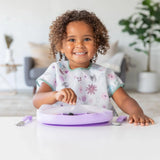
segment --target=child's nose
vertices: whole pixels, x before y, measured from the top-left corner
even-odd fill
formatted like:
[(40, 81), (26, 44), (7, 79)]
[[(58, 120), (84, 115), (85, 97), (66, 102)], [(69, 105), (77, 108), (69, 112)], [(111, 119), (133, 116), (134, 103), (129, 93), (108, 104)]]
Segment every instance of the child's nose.
[(81, 41), (77, 41), (76, 44), (76, 48), (84, 48), (83, 42)]

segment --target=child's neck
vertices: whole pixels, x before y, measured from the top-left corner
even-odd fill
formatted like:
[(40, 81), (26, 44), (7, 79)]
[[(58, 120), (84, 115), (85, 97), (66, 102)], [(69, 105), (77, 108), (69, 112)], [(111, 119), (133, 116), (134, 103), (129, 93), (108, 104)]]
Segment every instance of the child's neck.
[(69, 64), (70, 69), (83, 68), (88, 68), (89, 67), (91, 62), (90, 62), (83, 64), (77, 64), (70, 62), (68, 62)]

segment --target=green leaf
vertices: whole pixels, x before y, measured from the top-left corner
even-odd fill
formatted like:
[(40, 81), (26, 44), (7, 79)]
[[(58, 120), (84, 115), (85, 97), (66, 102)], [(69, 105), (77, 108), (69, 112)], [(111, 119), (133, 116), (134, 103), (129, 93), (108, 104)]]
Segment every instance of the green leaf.
[(141, 12), (138, 12), (139, 16), (140, 14), (141, 16), (147, 18), (145, 17), (149, 16)]
[(123, 19), (119, 21), (119, 24), (122, 25), (129, 25), (129, 21), (124, 19)]
[(138, 18), (136, 18), (133, 22), (134, 25), (138, 24), (141, 20)]
[(151, 36), (155, 39), (157, 39), (157, 35), (155, 34), (151, 34)]
[(156, 38), (155, 41), (160, 42), (160, 38)]
[(137, 42), (133, 42), (129, 44), (129, 46), (133, 46), (137, 44)]
[(134, 48), (136, 51), (141, 52), (144, 50), (138, 48)]
[(142, 3), (143, 5), (150, 6), (151, 4), (151, 0), (143, 0)]
[(134, 48), (136, 51), (141, 52), (142, 52), (148, 55), (148, 51), (140, 49), (141, 48)]
[(152, 16), (154, 13), (154, 7), (153, 6), (149, 6), (150, 15)]
[(128, 32), (128, 30), (129, 29), (126, 28), (122, 29), (122, 32)]
[(146, 29), (144, 28), (138, 28), (137, 30), (137, 34), (141, 34), (140, 35), (145, 33), (146, 31)]
[(154, 15), (157, 21), (160, 21), (160, 7), (158, 10), (154, 11)]
[(127, 30), (130, 35), (131, 35), (135, 34), (134, 30), (132, 28), (128, 27)]
[(146, 25), (151, 26), (152, 22), (152, 20), (150, 18), (146, 17), (145, 17), (142, 19), (143, 23), (144, 24), (148, 24)]
[(146, 50), (142, 51), (147, 55), (149, 54), (148, 51), (144, 51)]

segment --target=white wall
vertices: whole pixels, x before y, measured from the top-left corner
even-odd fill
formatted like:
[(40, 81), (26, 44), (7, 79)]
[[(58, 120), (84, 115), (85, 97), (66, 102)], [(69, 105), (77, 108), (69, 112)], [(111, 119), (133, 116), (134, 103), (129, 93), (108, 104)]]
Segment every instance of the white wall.
[[(136, 88), (137, 84), (137, 73), (140, 71), (145, 69), (146, 59), (145, 55), (140, 53), (136, 53), (132, 49), (128, 47), (128, 43), (133, 39), (127, 35), (121, 32), (121, 28), (118, 24), (118, 21), (122, 18), (124, 18), (133, 13), (136, 5), (139, 0), (90, 0), (27, 0), (0, 0), (0, 63), (4, 63), (4, 52), (6, 47), (4, 41), (4, 34), (11, 34), (14, 38), (14, 42), (12, 46), (14, 53), (14, 58), (17, 63), (23, 64), (23, 60), (24, 56), (30, 55), (30, 52), (28, 44), (29, 41), (40, 43), (48, 43), (49, 27), (51, 23), (56, 17), (62, 13), (67, 10), (74, 9), (86, 9), (95, 12), (109, 30), (110, 38), (111, 42), (119, 40), (119, 45), (122, 51), (123, 51), (131, 56), (132, 63), (133, 63), (137, 66), (134, 68), (130, 68), (127, 74), (126, 88)], [(160, 69), (160, 48), (155, 47), (152, 60), (152, 68), (160, 72), (159, 67)], [(23, 67), (18, 67), (17, 78), (18, 89), (30, 89), (25, 84), (24, 80)], [(0, 89), (7, 89), (7, 85), (3, 81), (0, 76)], [(12, 85), (13, 83), (13, 74), (5, 75)], [(4, 68), (1, 67), (0, 70), (4, 76)]]

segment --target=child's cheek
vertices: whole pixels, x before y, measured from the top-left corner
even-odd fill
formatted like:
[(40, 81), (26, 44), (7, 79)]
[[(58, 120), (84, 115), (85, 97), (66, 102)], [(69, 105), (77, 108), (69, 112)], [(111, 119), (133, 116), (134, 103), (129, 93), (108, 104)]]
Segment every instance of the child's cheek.
[(69, 49), (71, 49), (72, 48), (74, 44), (70, 42), (67, 42), (66, 44), (66, 48)]
[(68, 45), (67, 48), (69, 50), (72, 48), (71, 45)]

